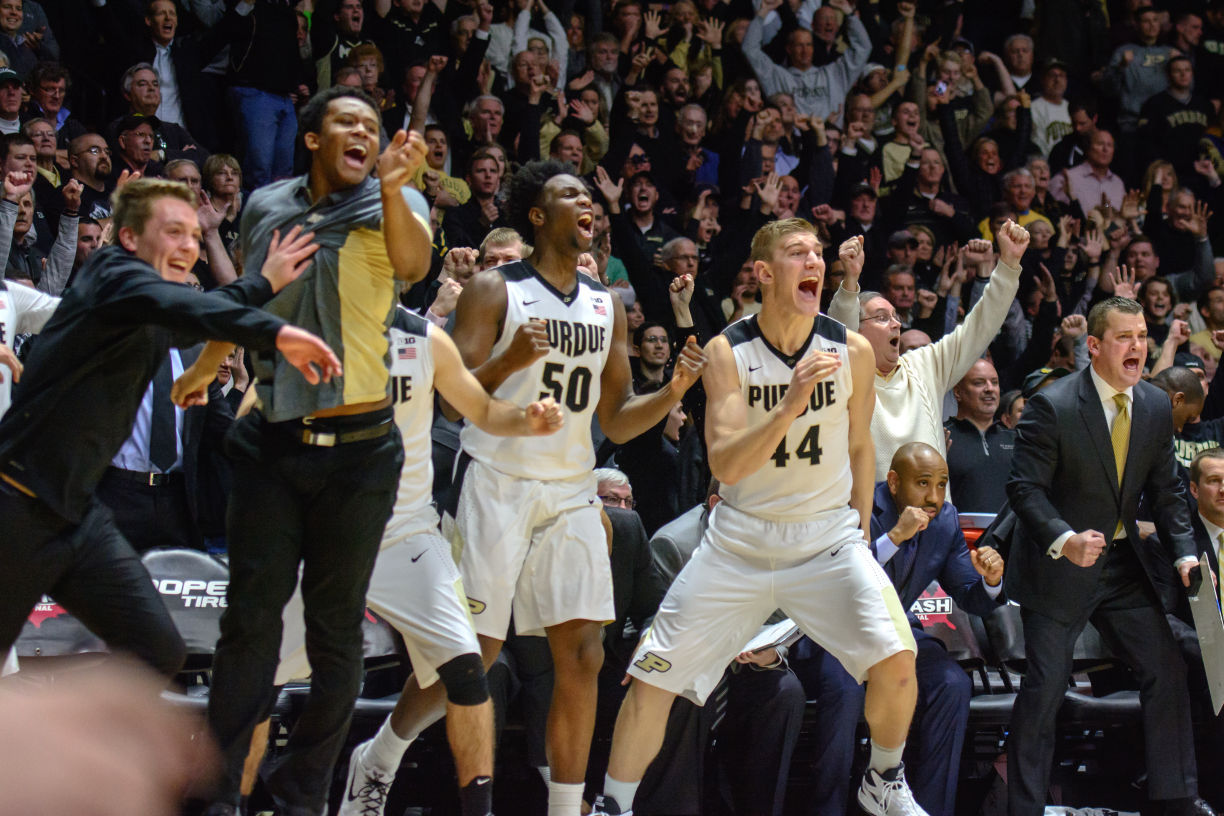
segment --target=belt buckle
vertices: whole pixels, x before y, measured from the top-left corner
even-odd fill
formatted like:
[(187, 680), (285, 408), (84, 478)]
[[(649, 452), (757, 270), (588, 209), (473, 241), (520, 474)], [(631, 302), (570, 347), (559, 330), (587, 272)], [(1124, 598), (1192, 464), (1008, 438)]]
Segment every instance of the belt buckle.
[(152, 472), (147, 473), (147, 486), (152, 487), (160, 485), (160, 474)]
[(337, 441), (337, 434), (333, 432), (320, 432), (309, 430), (303, 430), (301, 437), (303, 443), (309, 445), (323, 447), (332, 447), (336, 445)]

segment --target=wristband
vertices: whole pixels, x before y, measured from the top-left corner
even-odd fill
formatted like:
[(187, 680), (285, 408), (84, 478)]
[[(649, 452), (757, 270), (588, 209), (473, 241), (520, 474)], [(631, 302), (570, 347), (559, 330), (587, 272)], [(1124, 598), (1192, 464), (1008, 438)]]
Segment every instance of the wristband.
[(902, 63), (895, 66), (894, 71), (897, 72), (903, 72), (908, 70), (908, 64)]

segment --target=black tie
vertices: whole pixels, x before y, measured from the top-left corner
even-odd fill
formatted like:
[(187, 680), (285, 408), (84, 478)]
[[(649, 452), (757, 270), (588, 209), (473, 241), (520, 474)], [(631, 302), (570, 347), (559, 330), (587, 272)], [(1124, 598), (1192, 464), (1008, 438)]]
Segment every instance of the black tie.
[(150, 462), (163, 473), (168, 471), (176, 462), (177, 454), (175, 409), (170, 397), (172, 384), (172, 374), (170, 358), (168, 354), (157, 372), (154, 379), (152, 416), (150, 436)]

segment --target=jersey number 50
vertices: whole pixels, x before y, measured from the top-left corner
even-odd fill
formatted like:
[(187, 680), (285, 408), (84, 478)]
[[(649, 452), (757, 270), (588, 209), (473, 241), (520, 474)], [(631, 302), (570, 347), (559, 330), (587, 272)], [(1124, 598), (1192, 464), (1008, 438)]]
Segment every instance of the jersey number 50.
[(563, 385), (565, 366), (559, 363), (549, 362), (544, 365), (542, 381), (546, 390), (540, 392), (539, 400), (551, 396), (557, 403), (562, 404), (575, 413), (585, 410), (589, 403), (592, 374), (588, 368), (581, 366), (576, 367), (571, 371), (567, 383)]

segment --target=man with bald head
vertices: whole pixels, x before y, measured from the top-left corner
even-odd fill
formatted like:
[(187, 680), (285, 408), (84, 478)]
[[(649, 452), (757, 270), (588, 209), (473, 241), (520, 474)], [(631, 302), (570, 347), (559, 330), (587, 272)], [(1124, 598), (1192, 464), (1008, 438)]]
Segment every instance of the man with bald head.
[[(918, 695), (911, 740), (907, 743), (905, 766), (911, 770), (914, 799), (931, 816), (953, 816), (959, 761), (968, 719), (972, 682), (937, 638), (926, 633), (911, 608), (933, 580), (964, 610), (984, 616), (1006, 601), (1002, 592), (1003, 560), (990, 546), (969, 550), (960, 528), (957, 508), (945, 500), (949, 469), (937, 450), (923, 442), (905, 444), (893, 455), (886, 479), (875, 486), (871, 524), (871, 550), (894, 586), (906, 612), (918, 647), (916, 667)], [(844, 775), (848, 775), (853, 754), (853, 737), (847, 734), (842, 745), (829, 746), (821, 762), (845, 765)], [(845, 671), (825, 666), (820, 682), (826, 687), (831, 685), (843, 694), (856, 693), (853, 681)]]
[(951, 486), (956, 498), (956, 505), (963, 512), (998, 513), (1007, 501), (1005, 488), (1015, 444), (1015, 430), (995, 421), (1000, 395), (998, 374), (990, 360), (980, 359), (974, 363), (953, 389), (958, 408), (957, 415), (944, 423), (949, 435), (947, 461)]
[(919, 329), (909, 329), (900, 334), (898, 346), (899, 354), (904, 354), (911, 350), (931, 345), (932, 341), (931, 337), (925, 332)]
[[(871, 548), (893, 582), (903, 605), (908, 611), (933, 580), (964, 610), (984, 617), (1006, 601), (1002, 593), (1003, 559), (989, 546), (969, 549), (961, 532), (957, 508), (945, 500), (949, 469), (939, 451), (923, 442), (904, 444), (894, 455), (885, 481), (875, 487)], [(932, 816), (953, 816), (959, 759), (968, 719), (971, 682), (938, 639), (924, 632), (912, 610), (908, 614), (918, 647), (917, 670), (919, 698), (914, 717), (920, 738), (911, 741), (913, 757), (906, 757), (907, 766), (914, 768), (913, 789), (916, 801)]]

